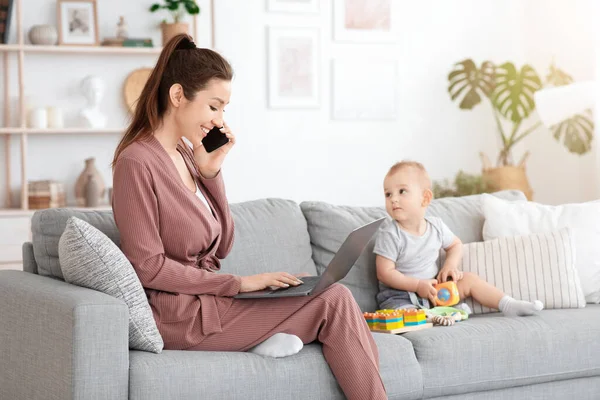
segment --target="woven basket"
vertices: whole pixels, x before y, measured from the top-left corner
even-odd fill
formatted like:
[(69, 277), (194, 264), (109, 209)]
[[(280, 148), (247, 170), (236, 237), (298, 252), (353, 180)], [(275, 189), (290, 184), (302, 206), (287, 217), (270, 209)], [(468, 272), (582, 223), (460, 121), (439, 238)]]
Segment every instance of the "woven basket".
[(496, 191), (514, 189), (522, 191), (530, 202), (533, 198), (533, 191), (528, 180), (525, 167), (525, 162), (529, 154), (526, 154), (518, 165), (514, 166), (491, 167), (491, 164), (489, 160), (485, 155), (481, 153), (482, 163), (483, 161), (482, 177), (489, 191)]

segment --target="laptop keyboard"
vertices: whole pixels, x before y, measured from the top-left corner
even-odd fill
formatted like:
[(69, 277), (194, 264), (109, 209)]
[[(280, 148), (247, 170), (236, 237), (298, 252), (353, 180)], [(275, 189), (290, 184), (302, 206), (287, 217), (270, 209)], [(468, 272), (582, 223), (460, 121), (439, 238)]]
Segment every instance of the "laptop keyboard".
[(273, 292), (280, 292), (284, 291), (287, 293), (294, 293), (299, 292), (297, 293), (305, 292), (313, 288), (319, 280), (319, 276), (311, 276), (307, 277), (300, 277), (299, 279), (303, 281), (304, 283), (300, 285), (296, 286), (291, 286), (287, 288), (283, 288), (277, 289)]

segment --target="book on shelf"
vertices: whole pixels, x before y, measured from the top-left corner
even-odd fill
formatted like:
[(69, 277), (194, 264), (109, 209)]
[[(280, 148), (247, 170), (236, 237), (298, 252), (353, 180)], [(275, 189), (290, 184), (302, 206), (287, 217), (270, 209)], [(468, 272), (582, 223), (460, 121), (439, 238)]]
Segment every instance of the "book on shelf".
[(64, 207), (66, 206), (66, 196), (64, 183), (51, 180), (44, 180), (40, 181), (28, 181), (28, 189), (29, 195), (28, 197), (29, 209), (40, 209)]
[(14, 0), (0, 0), (0, 44), (7, 44), (8, 42), (10, 31), (10, 25)]
[(102, 46), (123, 47), (146, 47), (150, 48), (154, 47), (153, 42), (151, 38), (105, 38), (102, 43)]

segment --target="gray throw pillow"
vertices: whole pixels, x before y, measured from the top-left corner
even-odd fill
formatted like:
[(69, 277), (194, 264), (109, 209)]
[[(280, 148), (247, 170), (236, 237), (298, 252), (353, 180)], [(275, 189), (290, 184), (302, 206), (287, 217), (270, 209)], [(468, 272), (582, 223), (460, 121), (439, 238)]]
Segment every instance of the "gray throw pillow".
[(67, 222), (66, 227), (60, 238), (58, 249), (61, 269), (66, 282), (96, 290), (107, 294), (122, 300), (126, 303), (129, 309), (129, 348), (157, 353), (162, 351), (164, 344), (153, 317), (145, 292), (133, 267), (126, 257), (115, 244), (103, 233), (86, 222), (72, 216)]

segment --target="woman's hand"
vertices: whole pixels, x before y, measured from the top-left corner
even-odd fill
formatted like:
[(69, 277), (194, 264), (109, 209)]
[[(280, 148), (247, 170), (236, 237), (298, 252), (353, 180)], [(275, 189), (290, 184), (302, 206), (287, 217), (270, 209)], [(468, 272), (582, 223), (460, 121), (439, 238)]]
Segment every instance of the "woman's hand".
[(211, 179), (217, 175), (221, 168), (221, 166), (227, 154), (236, 143), (234, 134), (230, 131), (229, 126), (223, 122), (224, 126), (221, 130), (227, 137), (230, 141), (228, 143), (210, 153), (208, 153), (202, 144), (202, 142), (193, 143), (193, 152), (195, 161), (199, 169), (200, 174), (205, 178)]
[(241, 277), (241, 284), (240, 293), (256, 291), (265, 289), (270, 286), (275, 287), (286, 288), (290, 286), (297, 286), (303, 282), (291, 274), (284, 272), (275, 272), (273, 273), (266, 273), (255, 275)]

